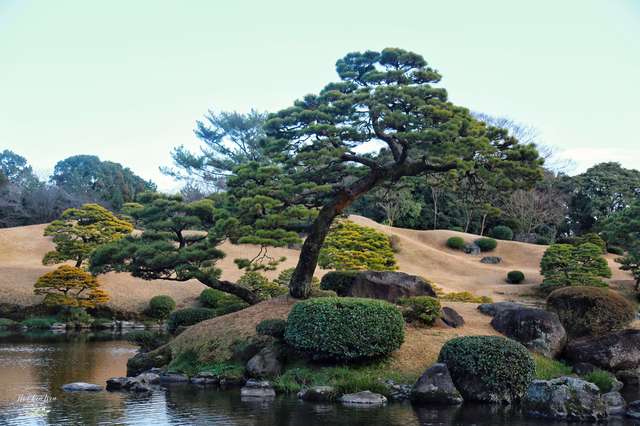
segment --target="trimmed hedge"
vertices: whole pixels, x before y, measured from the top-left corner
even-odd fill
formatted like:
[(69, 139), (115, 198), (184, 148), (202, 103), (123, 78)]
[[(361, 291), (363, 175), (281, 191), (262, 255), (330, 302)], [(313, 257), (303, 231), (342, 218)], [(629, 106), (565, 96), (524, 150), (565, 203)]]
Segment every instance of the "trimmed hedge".
[(175, 332), (178, 327), (183, 326), (190, 326), (215, 317), (216, 315), (216, 310), (205, 308), (186, 308), (174, 311), (170, 314), (168, 322), (168, 329), (171, 333)]
[(480, 238), (475, 241), (475, 244), (479, 247), (482, 252), (492, 251), (492, 250), (496, 249), (498, 243), (495, 239), (491, 238)]
[(524, 273), (520, 271), (515, 270), (513, 271), (508, 272), (507, 277), (507, 282), (513, 284), (519, 284), (523, 282), (525, 278), (525, 277)]
[(440, 302), (436, 298), (428, 296), (416, 296), (412, 297), (406, 297), (398, 299), (398, 304), (404, 307), (402, 313), (407, 322), (419, 322), (426, 325), (433, 325), (436, 319), (440, 317), (441, 307)]
[(616, 292), (604, 288), (575, 286), (558, 289), (552, 292), (547, 299), (547, 308), (558, 314), (560, 320), (569, 336), (573, 337), (590, 336), (597, 336), (623, 329), (635, 319), (636, 310), (632, 303)]
[(365, 360), (386, 356), (400, 347), (404, 340), (404, 320), (401, 313), (397, 307), (387, 302), (379, 300), (355, 298), (317, 298), (299, 302), (294, 305), (289, 315), (284, 338), (289, 345), (316, 360), (339, 361)]
[(149, 304), (149, 308), (148, 313), (151, 317), (159, 320), (163, 320), (169, 317), (170, 313), (176, 308), (176, 302), (170, 296), (162, 295), (151, 297)]
[(608, 253), (614, 254), (617, 255), (624, 256), (625, 252), (624, 248), (618, 246), (614, 246), (610, 245), (607, 249)]
[(214, 289), (209, 288), (204, 290), (203, 290), (199, 296), (199, 301), (204, 307), (214, 309), (217, 316), (219, 316), (234, 312), (248, 307), (248, 304), (236, 296)]
[(466, 336), (452, 339), (446, 342), (440, 352), (438, 362), (446, 363), (454, 383), (465, 400), (476, 400), (490, 402), (510, 402), (522, 398), (535, 375), (535, 363), (528, 350), (518, 342), (499, 336)]
[(323, 290), (333, 290), (337, 295), (341, 296), (345, 295), (349, 288), (350, 288), (359, 272), (357, 271), (332, 271), (323, 276), (320, 282), (320, 288)]
[(498, 225), (491, 229), (489, 234), (492, 238), (502, 240), (513, 240), (514, 235), (513, 231), (510, 227), (502, 225)]
[(447, 247), (448, 247), (455, 250), (461, 250), (465, 247), (465, 242), (463, 238), (461, 237), (450, 237), (447, 241), (446, 243)]
[(287, 325), (287, 321), (279, 319), (266, 319), (257, 324), (256, 329), (257, 334), (261, 335), (270, 336), (280, 339), (284, 339), (285, 330)]

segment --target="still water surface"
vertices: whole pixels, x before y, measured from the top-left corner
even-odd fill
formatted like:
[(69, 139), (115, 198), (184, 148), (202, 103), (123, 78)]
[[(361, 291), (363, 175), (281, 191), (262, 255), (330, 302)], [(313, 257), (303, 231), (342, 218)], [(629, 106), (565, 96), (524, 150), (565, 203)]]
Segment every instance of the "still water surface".
[[(107, 378), (125, 375), (127, 359), (135, 353), (136, 347), (114, 335), (89, 333), (56, 335), (48, 333), (0, 334), (0, 425), (257, 425), (310, 426), (321, 425), (390, 426), (419, 425), (512, 425), (518, 426), (539, 425), (555, 426), (565, 424), (540, 420), (523, 418), (514, 410), (505, 407), (467, 404), (457, 408), (417, 408), (405, 403), (393, 404), (380, 408), (354, 408), (333, 404), (319, 404), (305, 403), (290, 397), (278, 397), (271, 401), (243, 400), (237, 390), (223, 391), (186, 385), (170, 386), (145, 398), (123, 393), (64, 393), (59, 388), (66, 383), (80, 381), (104, 385)], [(631, 420), (617, 419), (609, 424), (632, 425)]]

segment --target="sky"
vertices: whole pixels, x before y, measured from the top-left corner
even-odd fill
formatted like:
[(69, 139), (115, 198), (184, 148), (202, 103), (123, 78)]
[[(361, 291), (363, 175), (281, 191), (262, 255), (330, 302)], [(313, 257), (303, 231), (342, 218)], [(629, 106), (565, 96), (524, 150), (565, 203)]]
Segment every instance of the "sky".
[(574, 161), (573, 174), (601, 161), (617, 161), (630, 168), (640, 168), (640, 0), (483, 0), (393, 0), (253, 1), (73, 0), (0, 0), (0, 150), (10, 149), (26, 157), (41, 176), (48, 176), (57, 161), (76, 154), (91, 154), (120, 163), (169, 192), (179, 186), (157, 168), (171, 164), (170, 150), (180, 144), (198, 150), (199, 143), (192, 129), (208, 110), (275, 111), (337, 79), (334, 62), (348, 52), (399, 47), (422, 54), (431, 66), (439, 70), (452, 101), (475, 111), (506, 117), (537, 128), (542, 142), (555, 148), (560, 157)]

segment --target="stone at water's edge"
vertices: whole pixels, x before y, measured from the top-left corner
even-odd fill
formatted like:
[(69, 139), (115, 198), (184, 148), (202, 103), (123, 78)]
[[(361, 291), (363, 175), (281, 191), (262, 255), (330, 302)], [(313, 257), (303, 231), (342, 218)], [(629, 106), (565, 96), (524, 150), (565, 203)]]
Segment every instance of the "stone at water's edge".
[(548, 381), (536, 379), (529, 387), (522, 402), (523, 412), (530, 416), (572, 421), (599, 421), (607, 418), (607, 406), (597, 386), (584, 380), (573, 377), (562, 377)]
[(357, 405), (382, 405), (386, 404), (387, 400), (385, 396), (379, 394), (373, 393), (367, 390), (361, 392), (350, 394), (346, 394), (339, 398), (339, 401), (343, 403), (348, 405), (352, 404)]
[(84, 391), (91, 392), (98, 392), (103, 390), (102, 386), (95, 384), (81, 382), (72, 383), (66, 384), (62, 386), (62, 390), (68, 392), (80, 392)]
[(273, 398), (276, 394), (274, 389), (269, 381), (262, 381), (250, 379), (245, 384), (241, 389), (241, 397), (258, 398)]
[(457, 405), (462, 403), (463, 399), (460, 393), (453, 383), (448, 369), (446, 365), (442, 363), (436, 363), (425, 371), (414, 385), (412, 389), (410, 398), (412, 402), (419, 403), (451, 405)]
[(611, 371), (628, 370), (636, 369), (640, 367), (640, 330), (624, 330), (622, 331), (594, 338), (583, 338), (570, 341), (565, 348), (565, 356), (570, 360), (574, 362), (587, 362), (603, 369)]
[(341, 296), (371, 298), (385, 300), (395, 303), (402, 297), (423, 296), (427, 296), (436, 297), (436, 293), (430, 284), (421, 277), (400, 272), (380, 271), (366, 271), (358, 273), (352, 283)]
[(477, 308), (480, 312), (486, 315), (493, 316), (497, 315), (500, 312), (511, 309), (520, 309), (527, 308), (527, 306), (518, 303), (512, 302), (497, 302), (495, 303), (486, 303), (480, 304)]
[(636, 368), (638, 369), (622, 370), (615, 372), (617, 378), (626, 386), (640, 386), (640, 368)]
[(601, 395), (605, 403), (606, 407), (607, 414), (610, 416), (620, 416), (625, 414), (626, 408), (626, 403), (624, 399), (620, 393), (616, 391), (614, 391)]
[(494, 317), (491, 322), (493, 328), (506, 336), (515, 340), (521, 343), (530, 350), (550, 358), (554, 358), (561, 353), (566, 343), (567, 337), (566, 332), (559, 319), (557, 314), (540, 309), (530, 308), (513, 308), (499, 311)]
[(298, 398), (305, 401), (314, 402), (328, 402), (333, 400), (336, 396), (336, 391), (334, 387), (328, 386), (315, 386), (303, 389), (297, 394)]
[(159, 376), (159, 378), (160, 382), (165, 383), (182, 383), (189, 382), (189, 378), (186, 375), (177, 373), (164, 373)]
[(282, 366), (279, 359), (280, 355), (278, 349), (272, 346), (267, 346), (260, 350), (259, 353), (254, 356), (247, 362), (246, 369), (249, 376), (257, 378), (269, 377), (269, 378), (278, 376), (282, 370)]
[(458, 312), (453, 309), (449, 307), (442, 307), (441, 318), (444, 323), (450, 327), (454, 328), (458, 328), (464, 326), (465, 322), (462, 316)]
[(640, 419), (640, 400), (636, 400), (628, 404), (626, 414), (626, 416), (633, 418)]

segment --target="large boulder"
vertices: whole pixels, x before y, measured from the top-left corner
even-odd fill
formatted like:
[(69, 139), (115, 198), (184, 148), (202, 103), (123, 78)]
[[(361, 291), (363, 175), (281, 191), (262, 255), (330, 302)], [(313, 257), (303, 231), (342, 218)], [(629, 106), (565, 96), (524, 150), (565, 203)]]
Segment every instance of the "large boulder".
[(565, 356), (570, 360), (574, 362), (586, 362), (606, 370), (613, 371), (637, 369), (640, 365), (640, 330), (634, 330), (630, 329), (594, 338), (583, 338), (570, 341), (565, 348)]
[(462, 403), (463, 399), (460, 393), (453, 383), (448, 369), (446, 365), (442, 363), (436, 363), (424, 372), (412, 388), (410, 396), (412, 402), (419, 403), (449, 405), (457, 405)]
[(486, 264), (498, 264), (502, 262), (502, 258), (498, 256), (486, 256), (488, 257), (483, 257), (480, 261), (481, 263)]
[(302, 390), (297, 394), (298, 398), (305, 401), (314, 402), (328, 402), (334, 400), (336, 397), (337, 392), (334, 387), (328, 386), (311, 386), (313, 387), (306, 388)]
[(492, 316), (492, 317), (505, 310), (516, 309), (522, 309), (528, 307), (519, 303), (503, 301), (505, 302), (487, 303), (480, 304), (477, 308), (480, 312), (486, 315)]
[(386, 300), (395, 303), (402, 297), (423, 296), (427, 296), (436, 297), (436, 293), (430, 284), (421, 277), (400, 272), (380, 271), (366, 271), (358, 273), (351, 286), (345, 290), (345, 296), (350, 297), (357, 297), (379, 299)]
[(280, 361), (280, 351), (274, 345), (265, 347), (248, 361), (246, 367), (247, 374), (251, 377), (258, 378), (266, 378), (278, 376), (282, 370), (282, 365)]
[(584, 380), (572, 377), (562, 377), (552, 380), (535, 380), (529, 387), (522, 402), (524, 414), (531, 416), (573, 421), (599, 421), (607, 418), (607, 405), (597, 386)]
[(561, 353), (566, 343), (566, 333), (564, 328), (560, 322), (557, 314), (538, 309), (530, 308), (521, 308), (517, 309), (509, 309), (503, 310), (496, 314), (490, 323), (496, 330), (510, 338), (520, 342), (531, 351), (538, 353), (547, 357), (553, 358)]
[(441, 313), (440, 319), (448, 326), (454, 328), (458, 328), (464, 326), (465, 322), (462, 316), (456, 311), (452, 308), (448, 307), (443, 307)]

